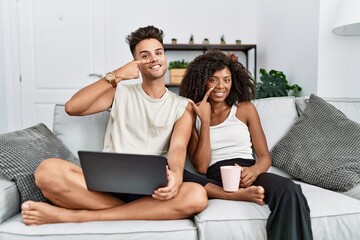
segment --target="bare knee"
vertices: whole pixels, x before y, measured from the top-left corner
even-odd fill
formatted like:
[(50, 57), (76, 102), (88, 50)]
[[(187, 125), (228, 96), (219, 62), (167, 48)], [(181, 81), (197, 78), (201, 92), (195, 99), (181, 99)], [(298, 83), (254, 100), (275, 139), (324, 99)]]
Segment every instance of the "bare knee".
[(208, 201), (206, 190), (200, 185), (195, 183), (185, 183), (183, 184), (184, 190), (184, 195), (182, 207), (183, 214), (189, 217), (190, 217), (202, 211), (207, 207)]
[(63, 174), (65, 164), (63, 163), (67, 161), (57, 158), (51, 158), (42, 161), (37, 168), (34, 175), (35, 177), (35, 182), (36, 184), (41, 190), (52, 189), (52, 191), (56, 191), (56, 186), (62, 186), (63, 179), (65, 176), (65, 174)]

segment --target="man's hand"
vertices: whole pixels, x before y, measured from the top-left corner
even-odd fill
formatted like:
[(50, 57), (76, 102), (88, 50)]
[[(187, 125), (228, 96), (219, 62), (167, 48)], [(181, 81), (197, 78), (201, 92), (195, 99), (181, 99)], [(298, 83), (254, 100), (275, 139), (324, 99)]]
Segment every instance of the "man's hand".
[(194, 110), (201, 120), (202, 121), (208, 121), (210, 122), (211, 111), (211, 107), (207, 100), (210, 94), (214, 88), (210, 88), (206, 93), (202, 101), (196, 104), (192, 101), (190, 99), (190, 103), (192, 104)]
[(140, 74), (139, 73), (139, 66), (143, 64), (149, 64), (150, 62), (150, 60), (134, 60), (126, 64), (113, 72), (115, 73), (117, 79), (119, 78), (122, 80), (126, 80), (135, 79), (139, 78)]
[(168, 183), (166, 187), (160, 188), (154, 191), (155, 192), (151, 196), (155, 199), (162, 200), (168, 200), (176, 197), (177, 194), (180, 186), (180, 184), (176, 182), (175, 173), (168, 168), (168, 165), (167, 168), (167, 175)]

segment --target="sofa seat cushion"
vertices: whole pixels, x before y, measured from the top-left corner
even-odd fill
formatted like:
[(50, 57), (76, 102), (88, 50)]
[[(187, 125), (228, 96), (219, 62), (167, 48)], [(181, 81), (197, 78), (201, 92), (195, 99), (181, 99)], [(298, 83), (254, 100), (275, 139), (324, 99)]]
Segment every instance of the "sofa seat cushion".
[(343, 192), (341, 192), (341, 193), (356, 199), (360, 200), (360, 183), (353, 188), (347, 191)]
[(267, 205), (260, 205), (253, 203), (241, 201), (235, 201), (215, 199), (211, 199), (208, 203), (208, 207), (202, 212), (195, 216), (195, 221), (198, 227), (199, 236), (199, 240), (208, 240), (231, 239), (245, 239), (249, 240), (252, 239), (257, 240), (266, 239), (266, 224), (267, 218), (270, 213), (269, 209)]
[(354, 198), (327, 189), (321, 188), (299, 181), (294, 181), (301, 185), (304, 194), (307, 199), (311, 212), (310, 211), (314, 239), (359, 239), (360, 235), (360, 201)]
[[(266, 222), (270, 212), (267, 204), (262, 206), (254, 203), (239, 201), (232, 201), (213, 199), (209, 201), (208, 208), (195, 216), (195, 220), (198, 226), (200, 240), (237, 239), (252, 239), (257, 240), (266, 239)], [(358, 239), (360, 233), (360, 201), (342, 194), (308, 184), (298, 181), (294, 181), (301, 186), (303, 192), (307, 199), (310, 209), (313, 233), (314, 239)]]
[(339, 110), (319, 97), (311, 95), (303, 114), (289, 131), (278, 143), (271, 151), (271, 156), (273, 161), (273, 165), (298, 178), (306, 182), (336, 191), (347, 191), (354, 187), (360, 183), (360, 124), (349, 119)]
[(36, 226), (28, 226), (24, 225), (20, 214), (18, 214), (1, 225), (0, 226), (0, 240), (37, 240), (41, 239), (52, 240), (70, 240), (75, 239), (98, 240), (116, 240), (131, 240), (156, 239), (177, 240), (181, 240), (185, 239), (190, 240), (197, 240), (197, 229), (193, 221), (189, 219), (180, 220), (158, 221), (102, 221), (79, 223), (68, 223), (48, 224)]
[(10, 217), (14, 216), (15, 214), (19, 213), (20, 209), (20, 196), (18, 192), (17, 188), (14, 182), (6, 178), (0, 170), (0, 224)]

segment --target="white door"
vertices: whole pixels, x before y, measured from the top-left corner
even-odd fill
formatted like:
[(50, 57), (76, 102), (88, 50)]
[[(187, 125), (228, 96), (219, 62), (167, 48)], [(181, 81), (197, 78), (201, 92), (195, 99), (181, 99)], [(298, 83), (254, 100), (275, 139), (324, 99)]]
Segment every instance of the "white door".
[(54, 105), (58, 103), (64, 103), (79, 89), (99, 79), (95, 74), (104, 74), (106, 68), (105, 39), (106, 34), (105, 21), (104, 0), (18, 0), (18, 20), (21, 85), (21, 127), (25, 128), (43, 122), (52, 130), (52, 126)]

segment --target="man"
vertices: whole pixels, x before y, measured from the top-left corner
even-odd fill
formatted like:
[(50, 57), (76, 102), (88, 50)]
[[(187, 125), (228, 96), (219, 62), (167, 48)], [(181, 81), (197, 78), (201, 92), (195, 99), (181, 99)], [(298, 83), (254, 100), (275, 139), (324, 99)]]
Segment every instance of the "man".
[[(22, 215), (25, 224), (30, 225), (64, 222), (79, 222), (105, 220), (141, 220), (179, 219), (189, 217), (203, 210), (207, 205), (207, 194), (200, 184), (188, 182), (183, 182), (183, 174), (187, 145), (189, 140), (194, 119), (191, 106), (185, 98), (180, 97), (166, 89), (164, 81), (167, 66), (167, 62), (163, 46), (163, 32), (152, 26), (137, 29), (127, 37), (134, 60), (108, 74), (103, 78), (77, 92), (66, 104), (65, 109), (68, 114), (78, 116), (96, 113), (111, 108), (111, 112), (104, 143), (104, 151), (149, 154), (167, 154), (168, 164), (168, 186), (155, 190), (152, 196), (143, 196), (124, 194), (114, 194), (88, 191), (81, 168), (67, 161), (55, 158), (44, 160), (39, 166), (35, 173), (36, 183), (45, 197), (51, 201), (54, 205), (42, 202), (26, 201), (22, 206)], [(138, 78), (140, 71), (142, 78), (142, 84), (120, 84), (124, 81)]]

